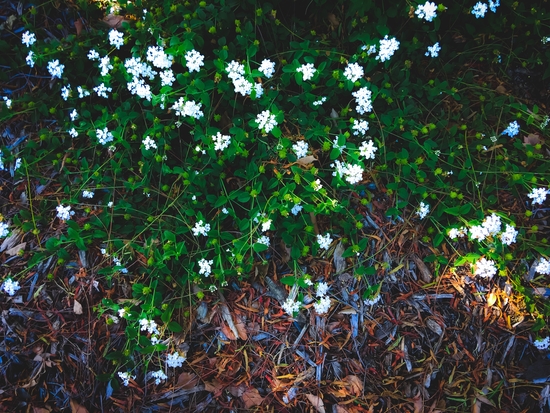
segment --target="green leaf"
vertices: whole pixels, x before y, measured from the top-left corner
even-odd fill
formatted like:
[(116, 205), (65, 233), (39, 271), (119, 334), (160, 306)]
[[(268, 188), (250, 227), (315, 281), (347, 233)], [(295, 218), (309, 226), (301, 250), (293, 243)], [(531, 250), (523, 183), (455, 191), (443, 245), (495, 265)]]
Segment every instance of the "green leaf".
[(170, 321), (167, 326), (167, 328), (171, 331), (175, 333), (178, 333), (182, 331), (183, 330), (182, 326), (178, 323), (174, 321)]
[(253, 250), (258, 253), (261, 252), (266, 251), (268, 248), (268, 246), (262, 243), (255, 243), (253, 246)]

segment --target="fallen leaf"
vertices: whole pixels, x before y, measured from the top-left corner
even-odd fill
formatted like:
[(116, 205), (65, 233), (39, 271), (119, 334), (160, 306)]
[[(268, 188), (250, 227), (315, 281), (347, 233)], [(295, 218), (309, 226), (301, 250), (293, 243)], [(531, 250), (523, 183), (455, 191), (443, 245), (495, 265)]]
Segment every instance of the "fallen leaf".
[(325, 409), (324, 404), (321, 398), (312, 394), (307, 394), (305, 395), (313, 406), (314, 406), (318, 413), (326, 413)]
[(340, 20), (337, 18), (335, 14), (331, 13), (329, 13), (328, 16), (329, 21), (331, 26), (333, 30), (337, 28), (340, 24)]
[(247, 340), (249, 338), (248, 337), (245, 324), (243, 322), (239, 316), (237, 316), (235, 325), (237, 329), (239, 338), (243, 340)]
[(220, 305), (221, 309), (221, 314), (224, 321), (226, 322), (234, 336), (233, 340), (235, 340), (239, 335), (237, 328), (234, 323), (233, 318), (228, 307), (225, 303), (221, 303)]
[(497, 299), (497, 295), (492, 291), (487, 295), (487, 306), (490, 307), (494, 305)]
[(50, 413), (51, 411), (46, 408), (40, 407), (33, 407), (33, 413)]
[(103, 19), (103, 22), (107, 24), (110, 28), (118, 29), (122, 28), (122, 24), (125, 22), (129, 23), (129, 20), (126, 20), (123, 16), (110, 14)]
[(16, 255), (26, 247), (26, 242), (23, 242), (11, 248), (6, 250), (6, 254), (11, 255), (9, 256), (14, 256)]
[(263, 402), (264, 398), (260, 395), (258, 390), (255, 388), (249, 388), (242, 396), (243, 401), (245, 405), (245, 408), (248, 409), (254, 406), (259, 406)]
[(342, 381), (347, 384), (346, 385), (346, 389), (350, 392), (349, 393), (355, 396), (361, 396), (363, 392), (363, 382), (357, 376), (353, 375), (347, 375)]
[(198, 377), (193, 373), (183, 372), (178, 376), (177, 385), (178, 387), (182, 387), (184, 389), (190, 389), (196, 386), (198, 382)]
[(212, 382), (206, 382), (204, 383), (206, 392), (210, 392), (213, 393), (214, 398), (219, 397), (222, 393), (225, 387), (221, 382), (216, 379), (213, 379)]
[(524, 145), (535, 145), (544, 143), (544, 139), (543, 141), (540, 136), (536, 134), (530, 134), (526, 136), (524, 136), (523, 141), (524, 141)]
[(348, 411), (345, 407), (338, 405), (334, 405), (333, 408), (333, 413), (349, 413), (349, 409)]
[(336, 274), (342, 273), (345, 269), (346, 265), (346, 260), (343, 256), (345, 249), (341, 241), (337, 244), (337, 245), (334, 251), (333, 258), (334, 256), (334, 263), (336, 271)]
[(414, 408), (414, 413), (422, 413), (424, 410), (424, 406), (423, 399), (420, 393), (419, 393), (413, 398)]
[(507, 92), (506, 88), (502, 85), (500, 85), (495, 88), (495, 90), (496, 92), (502, 94), (506, 94)]
[(310, 155), (297, 159), (296, 163), (302, 166), (305, 166), (311, 164), (315, 161), (317, 160), (313, 155)]
[(74, 301), (73, 310), (75, 314), (80, 315), (83, 313), (83, 308), (81, 304), (75, 299)]
[(79, 17), (74, 23), (76, 31), (77, 36), (79, 36), (81, 33), (84, 26), (81, 19)]
[(426, 283), (430, 283), (432, 280), (432, 275), (430, 271), (424, 263), (418, 256), (414, 255), (412, 257), (420, 273), (420, 278)]
[(426, 322), (426, 326), (432, 331), (439, 336), (443, 335), (443, 331), (441, 327), (435, 320), (431, 319), (427, 319)]
[(88, 413), (88, 411), (85, 407), (81, 405), (77, 402), (71, 398), (70, 403), (72, 413)]
[(227, 389), (231, 395), (232, 395), (235, 397), (241, 397), (246, 391), (246, 386), (243, 384), (242, 384), (238, 386), (229, 386)]

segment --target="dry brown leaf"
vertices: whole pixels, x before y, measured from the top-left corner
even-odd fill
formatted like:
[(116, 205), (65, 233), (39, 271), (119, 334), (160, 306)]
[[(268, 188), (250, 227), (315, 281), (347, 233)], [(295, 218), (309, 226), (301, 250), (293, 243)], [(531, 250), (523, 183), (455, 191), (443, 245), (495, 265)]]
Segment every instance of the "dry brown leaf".
[(502, 94), (506, 94), (507, 92), (506, 88), (502, 85), (500, 85), (495, 88), (495, 90), (496, 92)]
[(258, 390), (255, 388), (248, 388), (242, 396), (242, 398), (246, 408), (248, 409), (254, 406), (259, 406), (263, 402), (264, 398), (260, 395)]
[(329, 21), (332, 29), (334, 30), (335, 29), (340, 25), (340, 21), (336, 16), (335, 14), (331, 13), (329, 13), (328, 16)]
[(222, 322), (222, 324), (220, 328), (221, 331), (228, 339), (233, 341), (237, 339), (237, 338), (232, 331), (226, 324)]
[(313, 155), (310, 155), (297, 159), (296, 163), (302, 166), (305, 166), (311, 164), (315, 161), (317, 160)]
[(49, 413), (52, 411), (48, 409), (47, 408), (39, 407), (33, 407), (33, 413)]
[(420, 391), (414, 398), (413, 396), (414, 409), (414, 413), (422, 413), (424, 410), (424, 406), (423, 399), (420, 393)]
[(424, 263), (418, 256), (414, 255), (412, 257), (420, 274), (419, 274), (421, 279), (426, 283), (430, 283), (431, 282), (433, 277), (432, 276), (431, 272)]
[(239, 316), (236, 316), (236, 321), (235, 325), (237, 329), (239, 338), (243, 340), (247, 340), (248, 338), (246, 327), (242, 320)]
[(216, 379), (213, 379), (212, 382), (206, 382), (204, 383), (206, 392), (210, 392), (213, 393), (214, 398), (219, 397), (222, 393), (225, 387), (221, 382)]
[(9, 256), (14, 256), (16, 255), (26, 247), (26, 242), (23, 242), (11, 248), (6, 250), (6, 254), (11, 255)]
[(523, 137), (524, 145), (530, 144), (528, 145), (535, 145), (544, 143), (544, 141), (539, 135), (535, 134), (529, 134), (529, 135)]
[(240, 386), (229, 386), (227, 389), (231, 395), (232, 395), (235, 397), (241, 397), (245, 392), (247, 388), (246, 389), (246, 385), (242, 384), (238, 385)]
[(338, 405), (334, 405), (333, 408), (333, 413), (349, 413), (349, 409), (348, 411), (345, 407)]
[(81, 304), (75, 299), (74, 301), (73, 310), (75, 314), (80, 315), (83, 313), (83, 308)]
[(82, 20), (79, 17), (74, 23), (76, 31), (77, 36), (79, 36), (81, 34), (82, 30), (84, 27)]
[(326, 413), (325, 409), (324, 404), (321, 398), (312, 394), (307, 394), (305, 395), (313, 406), (314, 406), (318, 413)]
[(122, 28), (122, 24), (125, 22), (129, 23), (130, 21), (125, 19), (123, 16), (118, 15), (108, 14), (102, 21), (110, 27), (116, 29), (120, 29)]
[(490, 307), (494, 305), (497, 299), (497, 295), (492, 291), (487, 295), (487, 306)]
[(81, 405), (77, 402), (71, 398), (70, 403), (72, 413), (88, 413), (88, 411), (85, 407)]
[(198, 382), (198, 377), (193, 373), (183, 372), (178, 376), (177, 385), (178, 387), (182, 387), (184, 389), (190, 389), (196, 386)]
[(234, 323), (232, 315), (228, 307), (225, 303), (221, 303), (220, 305), (222, 318), (227, 324), (233, 334), (233, 336), (232, 340), (235, 340), (239, 335), (237, 328)]
[(347, 384), (346, 385), (346, 389), (350, 392), (349, 393), (355, 396), (361, 396), (363, 391), (363, 382), (357, 376), (353, 375), (349, 375), (342, 379), (342, 381)]

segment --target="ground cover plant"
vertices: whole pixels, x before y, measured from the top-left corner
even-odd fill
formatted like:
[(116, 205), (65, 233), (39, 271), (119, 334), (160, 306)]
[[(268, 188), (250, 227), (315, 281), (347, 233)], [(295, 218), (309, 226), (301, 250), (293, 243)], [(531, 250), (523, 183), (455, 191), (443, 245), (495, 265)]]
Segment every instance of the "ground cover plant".
[(503, 2), (315, 1), (309, 3), (160, 1), (3, 3), (0, 49), (2, 54), (0, 132), (2, 299), (2, 403), (7, 409), (139, 411), (219, 409), (373, 411), (535, 411), (550, 406), (546, 375), (528, 367), (550, 346), (548, 290), (550, 250), (548, 243), (549, 179), (548, 114), (549, 6), (544, 2)]

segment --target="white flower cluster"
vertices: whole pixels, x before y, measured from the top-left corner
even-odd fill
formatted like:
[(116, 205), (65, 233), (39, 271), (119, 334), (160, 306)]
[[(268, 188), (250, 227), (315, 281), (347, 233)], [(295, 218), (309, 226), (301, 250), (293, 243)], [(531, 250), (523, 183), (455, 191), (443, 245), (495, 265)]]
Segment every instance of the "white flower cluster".
[(423, 202), (421, 202), (418, 209), (416, 213), (419, 217), (420, 219), (424, 219), (428, 214), (430, 211), (430, 205)]
[(370, 141), (364, 141), (359, 148), (360, 152), (360, 155), (365, 157), (365, 159), (375, 159), (375, 152), (379, 149), (374, 146), (373, 140), (368, 140)]
[(372, 111), (372, 102), (371, 100), (372, 96), (372, 92), (366, 87), (364, 87), (351, 94), (356, 98), (357, 105), (356, 110), (359, 114), (364, 114)]
[(64, 65), (60, 64), (58, 59), (48, 62), (47, 69), (50, 74), (53, 78), (57, 77), (57, 78), (61, 79), (64, 69)]
[(290, 297), (283, 303), (282, 307), (285, 312), (290, 315), (293, 316), (293, 314), (299, 311), (301, 306), (301, 303), (296, 301)]
[(159, 370), (151, 373), (151, 377), (155, 379), (155, 384), (160, 384), (160, 383), (168, 378), (166, 374), (161, 370)]
[(389, 39), (387, 34), (384, 38), (380, 40), (380, 46), (379, 53), (376, 59), (382, 62), (389, 60), (398, 49), (400, 44), (401, 43), (394, 38)]
[(146, 138), (142, 140), (143, 145), (145, 146), (145, 150), (156, 149), (157, 149), (157, 145), (155, 141), (148, 136)]
[(262, 244), (268, 246), (270, 245), (270, 240), (268, 236), (264, 235), (261, 235), (256, 242), (260, 244)]
[(115, 29), (112, 29), (109, 33), (109, 43), (117, 49), (121, 49), (119, 48), (124, 44), (123, 33), (122, 33)]
[(81, 98), (81, 99), (90, 95), (90, 92), (83, 87), (78, 85), (77, 90), (79, 94), (79, 98)]
[(532, 205), (541, 204), (546, 200), (547, 195), (550, 194), (550, 190), (545, 188), (533, 188), (532, 190), (527, 196), (532, 199)]
[(36, 38), (35, 34), (28, 31), (27, 31), (22, 34), (22, 44), (26, 45), (28, 48), (36, 42)]
[(112, 88), (110, 87), (105, 86), (104, 82), (103, 84), (102, 82), (101, 84), (93, 88), (93, 89), (97, 94), (100, 97), (107, 99), (108, 97), (107, 92), (112, 92)]
[(436, 42), (433, 46), (429, 46), (427, 47), (427, 51), (425, 54), (426, 56), (430, 56), (433, 58), (438, 57), (438, 54), (441, 49), (439, 42)]
[(87, 58), (88, 56), (88, 59), (93, 61), (94, 60), (98, 60), (99, 58), (99, 54), (95, 49), (91, 49), (88, 53)]
[(261, 72), (268, 78), (272, 77), (275, 71), (275, 63), (271, 61), (268, 59), (264, 59), (258, 69)]
[[(8, 109), (10, 109), (12, 105), (12, 100), (7, 97), (8, 96), (3, 96), (3, 100), (4, 100)], [(3, 168), (4, 167), (0, 168), (3, 169)]]
[(57, 217), (62, 220), (69, 220), (72, 215), (74, 215), (74, 211), (71, 211), (71, 206), (67, 206), (59, 205), (56, 207), (57, 213)]
[(27, 65), (31, 67), (31, 68), (34, 67), (35, 61), (35, 55), (33, 51), (31, 50), (26, 57), (26, 61)]
[(110, 142), (112, 142), (114, 138), (112, 132), (110, 132), (106, 127), (102, 129), (96, 129), (96, 136), (100, 144), (105, 145)]
[(261, 232), (265, 232), (271, 229), (272, 220), (271, 219), (267, 219), (262, 223), (262, 227)]
[(111, 64), (109, 56), (105, 56), (99, 59), (99, 61), (100, 75), (104, 77), (108, 75), (110, 70), (113, 69), (113, 65)]
[(205, 277), (209, 277), (211, 273), (211, 267), (213, 263), (213, 260), (207, 260), (203, 258), (198, 261), (199, 268), (200, 266), (199, 273), (200, 275), (204, 275)]
[(7, 223), (5, 222), (0, 222), (0, 238), (6, 237), (9, 233), (9, 227)]
[(329, 297), (327, 296), (322, 296), (318, 301), (314, 303), (314, 307), (317, 314), (321, 315), (327, 313), (329, 310), (331, 305), (331, 301)]
[(167, 69), (171, 67), (173, 62), (173, 56), (166, 54), (162, 48), (158, 46), (149, 46), (146, 55), (146, 60), (152, 63), (156, 67), (162, 69)]
[(333, 172), (333, 176), (338, 176), (343, 178), (351, 184), (355, 184), (361, 181), (363, 177), (364, 169), (360, 165), (356, 165), (348, 163), (343, 163), (337, 160), (334, 161), (336, 162), (330, 165), (336, 168), (335, 172)]
[(227, 135), (223, 135), (219, 132), (217, 132), (217, 134), (212, 136), (212, 139), (214, 143), (214, 150), (217, 151), (222, 151), (227, 148), (229, 147), (231, 141), (231, 137)]
[(425, 5), (420, 4), (418, 5), (416, 11), (415, 9), (415, 13), (420, 19), (424, 19), (429, 22), (430, 22), (434, 19), (433, 18), (437, 17), (437, 6), (436, 4), (432, 2), (426, 1)]
[(349, 81), (354, 82), (355, 82), (364, 76), (364, 70), (362, 66), (357, 63), (352, 63), (347, 65), (344, 71), (344, 75)]
[(85, 199), (86, 198), (90, 199), (94, 197), (95, 193), (92, 191), (84, 190), (82, 195)]
[(494, 236), (501, 231), (501, 222), (500, 217), (494, 213), (485, 218), (481, 225), (474, 226), (470, 228), (470, 238), (473, 240), (483, 241), (486, 237)]
[(319, 234), (317, 234), (317, 241), (318, 243), (320, 248), (323, 249), (327, 250), (329, 249), (331, 244), (333, 241), (330, 234), (327, 233), (325, 236), (323, 236)]
[(464, 237), (467, 233), (467, 228), (463, 227), (459, 228), (451, 228), (449, 231), (448, 235), (451, 239), (455, 240), (455, 239)]
[(496, 13), (496, 10), (499, 5), (500, 7), (500, 0), (489, 0), (488, 6), (487, 4), (480, 1), (474, 5), (474, 6), (471, 12), (476, 18), (483, 18), (487, 12), (488, 8), (494, 13)]
[(303, 206), (299, 204), (295, 204), (291, 210), (291, 213), (294, 215), (298, 215), (296, 214), (300, 213), (303, 208)]
[(506, 230), (502, 233), (500, 235), (501, 242), (505, 245), (511, 245), (511, 244), (516, 242), (516, 239), (518, 232), (514, 227), (508, 224), (506, 224)]
[(182, 356), (177, 352), (167, 355), (166, 362), (167, 366), (170, 367), (174, 368), (181, 367), (185, 361), (187, 357)]
[(475, 265), (474, 275), (479, 276), (483, 278), (492, 278), (497, 273), (497, 269), (494, 261), (485, 259), (487, 258), (482, 257)]
[(185, 101), (181, 96), (178, 101), (173, 104), (172, 109), (176, 111), (176, 116), (190, 116), (196, 119), (200, 119), (205, 114), (201, 111), (202, 103), (197, 103), (191, 100)]
[(545, 350), (549, 348), (550, 346), (550, 337), (547, 337), (543, 339), (538, 339), (533, 342), (534, 346), (538, 348), (537, 349), (541, 350)]
[(377, 293), (376, 296), (371, 297), (364, 300), (364, 304), (370, 306), (374, 305), (375, 304), (381, 300), (381, 298), (382, 298), (380, 293)]
[(315, 106), (319, 106), (323, 104), (325, 101), (326, 103), (327, 98), (326, 97), (322, 97), (318, 100), (313, 102), (312, 104)]
[(193, 49), (194, 50), (187, 51), (185, 55), (186, 65), (189, 70), (190, 73), (194, 71), (199, 72), (201, 67), (204, 65), (204, 57), (205, 56), (200, 53)]
[(360, 120), (354, 119), (352, 128), (354, 131), (353, 130), (353, 135), (365, 135), (369, 128), (369, 124), (368, 121), (364, 120)]
[(61, 89), (61, 96), (63, 100), (67, 101), (67, 100), (71, 94), (71, 86), (69, 85), (65, 86), (64, 85)]
[(366, 45), (362, 45), (364, 46), (361, 46), (361, 50), (365, 51), (367, 55), (369, 55), (377, 53), (377, 49), (376, 45), (370, 45), (368, 48)]
[(265, 130), (266, 133), (269, 133), (274, 127), (278, 125), (274, 115), (269, 110), (265, 110), (256, 116), (256, 123), (258, 123), (258, 128), (261, 130)]
[(137, 376), (133, 376), (128, 372), (118, 372), (118, 375), (120, 379), (121, 379), (124, 386), (128, 386), (129, 384), (130, 379), (135, 379), (136, 377)]
[(550, 261), (544, 258), (540, 258), (538, 263), (536, 267), (535, 266), (535, 271), (541, 274), (546, 275), (550, 275)]
[(161, 86), (172, 86), (174, 82), (176, 79), (172, 70), (168, 69), (161, 72), (160, 73), (161, 82)]
[(302, 140), (301, 140), (292, 145), (292, 148), (296, 155), (298, 159), (302, 158), (306, 156), (309, 149), (309, 147), (308, 143)]
[(517, 135), (518, 134), (520, 130), (520, 126), (517, 121), (513, 121), (515, 122), (511, 122), (508, 126), (502, 133), (502, 135), (508, 135), (509, 137), (513, 137)]
[(2, 285), (2, 290), (3, 288), (4, 292), (11, 296), (15, 295), (16, 292), (20, 289), (19, 282), (17, 281), (12, 280), (11, 278), (7, 278)]
[(244, 69), (244, 65), (233, 60), (228, 65), (226, 69), (228, 76), (232, 81), (235, 89), (235, 93), (239, 93), (243, 96), (251, 95), (253, 88), (256, 93), (256, 98), (260, 97), (263, 93), (262, 83), (257, 83), (255, 84), (244, 78), (245, 71)]
[(306, 63), (308, 64), (304, 64), (296, 69), (296, 72), (302, 73), (303, 77), (303, 80), (306, 81), (310, 80), (315, 74), (316, 70), (313, 64), (311, 63)]
[(73, 109), (73, 110), (69, 115), (71, 119), (72, 122), (73, 120), (73, 122), (78, 119), (79, 115), (77, 111), (75, 110), (77, 109)]
[(153, 320), (149, 320), (145, 318), (139, 320), (139, 323), (141, 327), (141, 331), (146, 331), (151, 334), (160, 334), (158, 327), (155, 321)]
[(78, 136), (78, 133), (74, 127), (72, 128), (71, 129), (67, 131), (72, 138), (74, 138)]
[(207, 235), (210, 230), (211, 229), (210, 224), (205, 224), (203, 220), (199, 220), (192, 229), (193, 235), (195, 236), (204, 235), (202, 236), (207, 236)]

